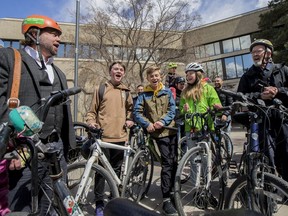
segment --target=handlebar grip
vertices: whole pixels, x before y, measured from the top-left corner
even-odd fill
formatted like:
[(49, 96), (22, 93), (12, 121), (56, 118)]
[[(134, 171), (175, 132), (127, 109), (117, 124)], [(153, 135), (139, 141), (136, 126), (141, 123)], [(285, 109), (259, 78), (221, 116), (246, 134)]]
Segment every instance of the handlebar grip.
[(61, 91), (63, 95), (67, 96), (65, 97), (77, 94), (81, 92), (81, 88), (76, 86), (77, 87), (74, 87)]
[(232, 109), (232, 107), (230, 106), (223, 106), (225, 107), (217, 108), (217, 111), (221, 112), (224, 111), (231, 111)]
[(170, 130), (178, 131), (179, 130), (175, 127), (165, 126), (161, 126), (164, 128)]
[(219, 91), (224, 94), (232, 97), (237, 100), (244, 102), (247, 101), (247, 97), (241, 92), (235, 92), (228, 90), (220, 89)]

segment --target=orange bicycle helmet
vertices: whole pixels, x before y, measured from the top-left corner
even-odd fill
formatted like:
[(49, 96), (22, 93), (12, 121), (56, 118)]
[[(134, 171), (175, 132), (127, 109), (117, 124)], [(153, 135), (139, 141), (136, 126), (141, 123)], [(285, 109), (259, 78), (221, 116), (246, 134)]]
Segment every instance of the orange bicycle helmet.
[(22, 23), (22, 34), (26, 34), (27, 31), (32, 27), (36, 27), (40, 29), (48, 28), (52, 28), (59, 31), (61, 34), (62, 32), (62, 31), (58, 23), (54, 20), (46, 16), (40, 15), (32, 15), (25, 18)]

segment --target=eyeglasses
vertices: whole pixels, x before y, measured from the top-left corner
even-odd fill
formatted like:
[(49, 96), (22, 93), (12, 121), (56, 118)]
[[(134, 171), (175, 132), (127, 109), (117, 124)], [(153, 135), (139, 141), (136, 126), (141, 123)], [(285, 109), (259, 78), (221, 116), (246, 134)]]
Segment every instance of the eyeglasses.
[(250, 53), (253, 55), (257, 54), (256, 55), (262, 54), (265, 50), (263, 49), (259, 49), (261, 50), (255, 50)]

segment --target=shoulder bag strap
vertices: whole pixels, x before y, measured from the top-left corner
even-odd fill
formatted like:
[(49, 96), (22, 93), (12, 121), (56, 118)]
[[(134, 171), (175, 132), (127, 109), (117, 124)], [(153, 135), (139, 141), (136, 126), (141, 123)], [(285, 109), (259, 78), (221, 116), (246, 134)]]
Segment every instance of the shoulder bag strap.
[(9, 108), (11, 109), (19, 107), (20, 103), (20, 100), (18, 99), (20, 83), (21, 75), (21, 56), (20, 52), (16, 49), (13, 48), (14, 52), (14, 57), (15, 55), (14, 62), (13, 80), (12, 82), (11, 93), (10, 97), (7, 102)]

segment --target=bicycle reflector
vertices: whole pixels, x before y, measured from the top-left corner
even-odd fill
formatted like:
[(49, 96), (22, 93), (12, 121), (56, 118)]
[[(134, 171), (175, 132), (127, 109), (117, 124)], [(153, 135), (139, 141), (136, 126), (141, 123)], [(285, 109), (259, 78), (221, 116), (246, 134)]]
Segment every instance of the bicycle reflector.
[(9, 119), (16, 131), (24, 135), (25, 136), (31, 136), (41, 131), (43, 124), (35, 114), (30, 107), (26, 106), (20, 106), (20, 107), (13, 109), (9, 114)]

